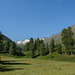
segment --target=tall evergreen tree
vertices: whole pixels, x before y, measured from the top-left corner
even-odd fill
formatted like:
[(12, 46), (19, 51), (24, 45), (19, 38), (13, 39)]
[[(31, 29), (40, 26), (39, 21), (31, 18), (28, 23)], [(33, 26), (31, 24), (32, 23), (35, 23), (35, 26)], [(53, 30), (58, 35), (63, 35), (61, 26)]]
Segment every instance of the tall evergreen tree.
[(40, 45), (40, 41), (38, 37), (37, 40), (37, 49), (39, 54), (40, 54), (40, 50), (39, 49)]
[(47, 42), (46, 44), (46, 52), (44, 53), (49, 53), (49, 46)]
[(33, 38), (30, 38), (30, 43), (33, 43)]
[(35, 55), (34, 51), (35, 53), (34, 46), (33, 38), (31, 38), (29, 43), (29, 47), (30, 55), (33, 59)]
[(39, 50), (40, 48), (40, 55), (43, 56), (45, 55), (45, 44), (43, 43), (41, 43), (40, 46)]
[(72, 36), (73, 36), (73, 33), (71, 27), (68, 27), (68, 29), (63, 29), (61, 34), (62, 38), (63, 39), (61, 39), (63, 44), (64, 44), (66, 51), (67, 54), (70, 50), (72, 56), (72, 52), (74, 47), (74, 40)]
[(50, 43), (49, 48), (50, 54), (54, 51), (55, 47), (54, 40), (53, 37)]
[(29, 42), (25, 44), (23, 51), (29, 51)]
[(56, 52), (58, 49), (58, 44), (56, 43), (55, 48)]
[(62, 45), (59, 43), (57, 48), (58, 54), (62, 54)]
[(71, 55), (73, 55), (74, 44), (75, 44), (73, 37), (72, 37), (74, 33), (72, 32), (72, 28), (70, 27), (69, 26), (67, 30), (68, 32), (68, 48), (71, 52)]
[(40, 44), (43, 43), (44, 43), (42, 39), (40, 40)]
[(16, 52), (20, 52), (21, 54), (22, 48), (17, 46), (16, 46)]
[(34, 49), (37, 50), (37, 42), (35, 38)]
[(15, 55), (16, 51), (16, 46), (15, 42), (12, 42), (10, 48), (9, 54), (11, 55)]

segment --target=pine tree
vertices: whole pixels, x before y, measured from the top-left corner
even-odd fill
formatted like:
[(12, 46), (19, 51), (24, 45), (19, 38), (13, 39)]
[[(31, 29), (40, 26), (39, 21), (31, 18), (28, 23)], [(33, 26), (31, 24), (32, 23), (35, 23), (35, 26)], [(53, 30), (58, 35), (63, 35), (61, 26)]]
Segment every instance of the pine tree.
[(58, 44), (56, 43), (55, 48), (56, 52), (58, 49)]
[(23, 51), (29, 51), (29, 42), (25, 44)]
[(15, 42), (12, 42), (10, 48), (9, 54), (11, 55), (15, 55), (16, 51), (16, 46)]
[(65, 47), (65, 51), (67, 54), (68, 46), (68, 41), (67, 37), (68, 39), (68, 34), (67, 29), (64, 28), (61, 33), (62, 39), (61, 37), (62, 45), (63, 43)]
[(34, 49), (37, 50), (37, 42), (35, 38)]
[(62, 54), (62, 45), (59, 43), (57, 48), (58, 52), (58, 54)]
[(35, 53), (34, 46), (33, 38), (31, 38), (29, 43), (29, 47), (30, 55), (33, 59), (35, 55), (34, 51)]
[(42, 39), (40, 40), (40, 44), (43, 43), (44, 43)]
[(69, 26), (67, 30), (68, 32), (68, 49), (70, 50), (71, 54), (72, 55), (73, 55), (74, 43), (75, 43), (73, 37), (72, 38), (73, 34), (71, 26), (70, 28)]
[(68, 27), (68, 29), (63, 29), (61, 34), (62, 38), (63, 39), (61, 39), (63, 44), (64, 44), (66, 52), (66, 53), (71, 52), (71, 56), (72, 54), (72, 53), (74, 46), (74, 40), (72, 36), (73, 36), (73, 33), (71, 27)]
[(54, 51), (55, 47), (54, 40), (53, 37), (50, 43), (49, 48), (50, 54)]
[(39, 54), (40, 54), (40, 50), (39, 49), (40, 45), (40, 41), (38, 37), (37, 40), (37, 49)]
[(22, 48), (17, 46), (16, 46), (16, 52), (20, 52), (21, 54)]
[(47, 42), (46, 44), (46, 52), (44, 53), (49, 53), (49, 46)]
[(43, 43), (41, 43), (40, 46), (39, 50), (40, 48), (40, 55), (43, 56), (45, 55), (45, 44)]

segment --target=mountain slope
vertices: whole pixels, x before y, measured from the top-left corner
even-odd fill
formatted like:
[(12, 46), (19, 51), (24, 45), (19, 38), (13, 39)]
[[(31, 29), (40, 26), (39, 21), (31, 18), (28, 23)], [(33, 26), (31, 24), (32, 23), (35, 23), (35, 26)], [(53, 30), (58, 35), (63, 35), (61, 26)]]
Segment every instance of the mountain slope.
[(3, 36), (3, 40), (6, 41), (12, 42), (13, 41), (6, 36), (2, 34)]
[[(55, 36), (55, 34), (48, 38), (44, 40), (44, 43), (50, 43), (50, 39), (51, 41), (52, 37), (55, 41), (55, 43), (61, 43), (61, 33), (59, 33), (57, 34)], [(71, 26), (72, 28), (73, 33), (74, 33), (73, 37), (75, 40), (75, 24)]]

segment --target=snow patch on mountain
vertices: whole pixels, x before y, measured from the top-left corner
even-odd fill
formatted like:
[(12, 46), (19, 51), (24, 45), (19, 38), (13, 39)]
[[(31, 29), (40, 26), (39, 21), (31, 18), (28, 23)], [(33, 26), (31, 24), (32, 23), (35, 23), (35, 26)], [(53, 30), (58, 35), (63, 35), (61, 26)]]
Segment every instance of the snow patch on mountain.
[(18, 45), (24, 45), (31, 40), (27, 39), (26, 39), (22, 41), (16, 41), (15, 43)]

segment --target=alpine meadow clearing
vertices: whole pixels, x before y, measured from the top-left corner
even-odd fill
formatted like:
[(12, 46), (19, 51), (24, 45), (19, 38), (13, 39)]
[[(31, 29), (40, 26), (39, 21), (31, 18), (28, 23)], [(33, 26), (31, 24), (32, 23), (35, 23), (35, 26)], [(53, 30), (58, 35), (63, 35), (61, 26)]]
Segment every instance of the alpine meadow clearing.
[(0, 75), (75, 75), (75, 63), (73, 62), (68, 62), (58, 61), (48, 60), (38, 59), (24, 58), (15, 58), (2, 56), (1, 58), (2, 62), (2, 64), (0, 64), (1, 68), (0, 69)]

